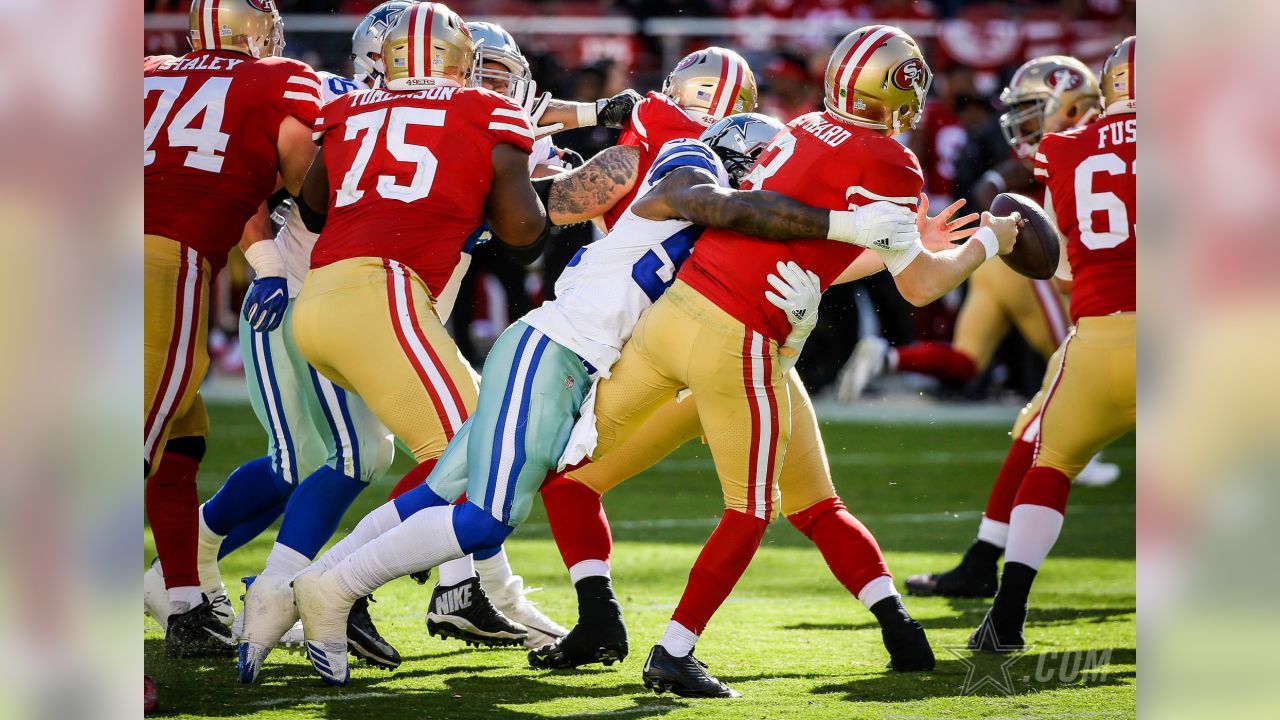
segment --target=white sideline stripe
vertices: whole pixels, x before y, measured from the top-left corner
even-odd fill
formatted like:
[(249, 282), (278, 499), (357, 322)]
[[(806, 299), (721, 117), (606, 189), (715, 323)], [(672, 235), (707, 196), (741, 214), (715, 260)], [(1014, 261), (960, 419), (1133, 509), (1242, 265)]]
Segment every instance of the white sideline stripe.
[(292, 91), (287, 91), (283, 93), (283, 98), (312, 102), (318, 107), (322, 106), (322, 103), (319, 97), (307, 93)]
[(289, 704), (315, 704), (322, 703), (327, 704), (335, 702), (379, 698), (402, 697), (400, 693), (393, 693), (370, 691), (372, 692), (319, 694), (296, 697), (278, 698), (255, 701), (249, 704), (256, 707), (266, 707)]

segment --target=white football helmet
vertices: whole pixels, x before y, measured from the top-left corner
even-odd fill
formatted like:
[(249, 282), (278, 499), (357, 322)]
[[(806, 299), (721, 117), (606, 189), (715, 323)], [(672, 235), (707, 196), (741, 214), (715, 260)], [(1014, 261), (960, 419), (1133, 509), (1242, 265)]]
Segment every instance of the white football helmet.
[(352, 51), (351, 56), (354, 72), (354, 78), (357, 82), (366, 83), (371, 80), (374, 87), (379, 86), (386, 69), (381, 55), (383, 39), (387, 30), (393, 25), (398, 17), (414, 3), (404, 0), (392, 0), (381, 4), (368, 13), (357, 27), (352, 37)]

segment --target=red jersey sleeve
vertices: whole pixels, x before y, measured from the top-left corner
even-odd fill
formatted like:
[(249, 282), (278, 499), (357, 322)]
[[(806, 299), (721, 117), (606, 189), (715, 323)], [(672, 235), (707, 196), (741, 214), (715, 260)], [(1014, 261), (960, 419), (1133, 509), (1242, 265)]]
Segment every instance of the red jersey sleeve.
[(486, 94), (492, 100), (485, 112), (484, 120), (495, 144), (502, 143), (511, 144), (527, 154), (532, 152), (534, 140), (533, 130), (526, 112), (508, 98), (492, 93)]
[(889, 152), (880, 153), (862, 168), (857, 182), (846, 188), (845, 194), (850, 210), (877, 201), (886, 201), (903, 206), (913, 211), (918, 210), (919, 197), (923, 189), (924, 179), (920, 164), (914, 153), (907, 148), (898, 145), (898, 149), (888, 148)]
[(312, 127), (323, 105), (322, 85), (319, 76), (307, 63), (287, 58), (270, 58), (278, 79), (271, 92), (278, 95), (281, 100), (286, 116), (293, 116), (306, 125)]
[(359, 91), (336, 97), (322, 107), (313, 123), (313, 139), (317, 144), (321, 143), (325, 134), (342, 123), (347, 116), (347, 111), (353, 98), (366, 91)]

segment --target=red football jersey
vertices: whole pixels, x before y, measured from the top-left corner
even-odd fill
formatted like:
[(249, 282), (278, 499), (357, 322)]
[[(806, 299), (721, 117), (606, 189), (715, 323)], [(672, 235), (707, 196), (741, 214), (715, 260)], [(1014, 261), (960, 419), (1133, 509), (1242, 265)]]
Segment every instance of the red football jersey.
[(698, 138), (708, 125), (693, 118), (670, 98), (657, 92), (649, 92), (646, 98), (635, 105), (629, 118), (626, 122), (617, 144), (625, 146), (638, 146), (640, 150), (640, 164), (636, 182), (630, 192), (604, 215), (606, 229), (611, 228), (633, 201), (645, 176), (663, 145), (673, 139)]
[(1136, 174), (1137, 118), (1134, 112), (1107, 116), (1087, 126), (1047, 136), (1040, 143), (1035, 160), (1034, 176), (1047, 187), (1057, 223), (1067, 241), (1066, 253), (1073, 279), (1070, 300), (1072, 322), (1081, 318), (1136, 310)]
[(527, 154), (533, 149), (533, 132), (524, 110), (505, 97), (485, 89), (441, 84), (417, 91), (368, 90), (344, 95), (326, 105), (316, 123), (330, 185), (328, 219), (312, 251), (311, 267), (315, 268), (353, 257), (382, 257), (396, 260), (412, 268), (427, 285), (433, 296), (438, 296), (449, 279), (468, 236), (484, 222), (484, 206), (493, 182), (492, 147), (507, 142)]
[[(765, 149), (743, 184), (744, 189), (768, 189), (818, 207), (846, 210), (880, 200), (888, 200), (916, 211), (924, 179), (915, 155), (898, 142), (874, 131), (843, 123), (827, 112), (814, 112), (795, 119)], [(792, 260), (819, 276), (824, 291), (862, 251), (861, 247), (820, 238), (783, 242), (761, 240), (726, 230), (708, 229), (695, 244), (693, 254), (677, 276), (751, 329), (783, 342), (792, 326), (783, 312), (765, 300), (768, 274), (776, 272), (776, 263)]]
[(197, 250), (217, 269), (225, 263), (227, 252), (240, 241), (246, 223), (275, 188), (278, 170), (277, 144), (281, 122), (290, 115), (311, 128), (322, 104), (320, 79), (309, 65), (293, 59), (275, 57), (259, 59), (231, 51), (194, 51), (181, 57), (157, 56), (144, 58), (144, 233), (167, 237)]

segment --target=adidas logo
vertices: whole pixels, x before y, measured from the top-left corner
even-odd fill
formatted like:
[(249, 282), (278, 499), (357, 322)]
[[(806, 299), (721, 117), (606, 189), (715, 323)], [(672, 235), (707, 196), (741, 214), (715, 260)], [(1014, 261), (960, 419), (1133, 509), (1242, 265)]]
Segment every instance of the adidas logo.
[(882, 238), (874, 241), (874, 245), (885, 249), (889, 248), (890, 244), (888, 238)]
[(440, 595), (436, 604), (436, 611), (441, 614), (454, 614), (469, 607), (471, 603), (471, 582), (446, 591)]

